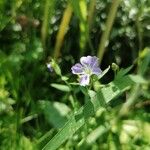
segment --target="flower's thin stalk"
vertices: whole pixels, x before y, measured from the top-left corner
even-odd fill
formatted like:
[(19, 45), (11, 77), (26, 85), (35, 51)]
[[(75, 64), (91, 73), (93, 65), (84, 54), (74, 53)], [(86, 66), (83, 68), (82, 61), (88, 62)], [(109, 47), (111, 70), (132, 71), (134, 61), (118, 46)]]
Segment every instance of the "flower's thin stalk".
[(84, 99), (85, 99), (84, 103), (88, 103), (88, 101), (90, 101), (89, 89), (90, 90), (92, 86), (92, 84), (88, 85), (90, 86), (86, 86), (84, 87), (86, 92), (83, 92), (84, 96), (85, 96)]
[(105, 29), (100, 40), (100, 42), (97, 55), (99, 58), (101, 63), (101, 61), (102, 61), (105, 50), (106, 47), (108, 43), (109, 37), (112, 27), (112, 26), (114, 22), (117, 10), (119, 5), (121, 1), (122, 0), (113, 0), (112, 3), (108, 16), (107, 21), (106, 19), (106, 24)]
[(117, 76), (118, 70), (114, 70), (114, 78)]
[(72, 106), (74, 110), (75, 111), (76, 111), (77, 105), (77, 98), (74, 92), (72, 87), (68, 82), (64, 80), (65, 83), (70, 89), (71, 94), (73, 98), (73, 101), (70, 101)]
[(74, 92), (73, 91), (72, 89), (71, 93), (73, 98), (72, 105), (72, 106), (74, 110), (74, 112), (78, 110), (78, 100)]
[(91, 80), (90, 85), (88, 90), (91, 90), (93, 86), (94, 81), (92, 77), (91, 76)]
[(91, 90), (93, 85), (92, 83), (91, 83), (88, 89), (89, 90)]

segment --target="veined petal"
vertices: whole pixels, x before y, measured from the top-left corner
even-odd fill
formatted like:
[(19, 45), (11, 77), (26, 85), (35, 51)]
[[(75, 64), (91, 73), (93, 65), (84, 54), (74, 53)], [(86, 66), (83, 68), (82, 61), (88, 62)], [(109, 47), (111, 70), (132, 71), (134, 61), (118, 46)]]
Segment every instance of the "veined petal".
[(86, 56), (88, 57), (83, 56), (85, 57), (81, 57), (80, 61), (83, 66), (93, 67), (94, 66), (98, 66), (99, 65), (98, 62), (98, 58), (95, 56)]
[(87, 57), (84, 56), (80, 58), (80, 61), (83, 66), (89, 66), (91, 61), (91, 56), (87, 56)]
[(98, 62), (99, 59), (95, 56), (94, 55), (91, 59), (90, 66), (93, 67), (98, 67), (99, 65), (99, 60)]
[(79, 63), (75, 64), (74, 67), (73, 65), (71, 69), (73, 74), (83, 74), (83, 66)]
[(99, 67), (93, 67), (92, 70), (92, 74), (94, 74), (98, 76), (99, 75), (103, 72), (102, 71)]
[(90, 80), (90, 76), (85, 74), (85, 75), (80, 76), (80, 85), (83, 86), (89, 85)]

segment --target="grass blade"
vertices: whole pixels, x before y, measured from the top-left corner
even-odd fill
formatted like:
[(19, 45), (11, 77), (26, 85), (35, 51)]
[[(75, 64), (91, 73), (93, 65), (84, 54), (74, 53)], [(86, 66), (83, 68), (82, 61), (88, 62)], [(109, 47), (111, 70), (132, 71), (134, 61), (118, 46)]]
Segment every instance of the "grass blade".
[(62, 46), (65, 34), (66, 34), (66, 31), (69, 25), (71, 19), (72, 13), (72, 8), (69, 2), (67, 6), (67, 7), (64, 12), (62, 20), (60, 26), (56, 39), (56, 42), (54, 52), (54, 58), (57, 59), (60, 55), (60, 50)]
[(108, 16), (107, 20), (106, 21), (105, 31), (104, 31), (100, 40), (100, 42), (97, 56), (100, 58), (100, 62), (101, 62), (105, 51), (105, 47), (107, 46), (108, 40), (112, 27), (116, 14), (118, 7), (121, 1), (122, 0), (113, 0), (112, 3)]

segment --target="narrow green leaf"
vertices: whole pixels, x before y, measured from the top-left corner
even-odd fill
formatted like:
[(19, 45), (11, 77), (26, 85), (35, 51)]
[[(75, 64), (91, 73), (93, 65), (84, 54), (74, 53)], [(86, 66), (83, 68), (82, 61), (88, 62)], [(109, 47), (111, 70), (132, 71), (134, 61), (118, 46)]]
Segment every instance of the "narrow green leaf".
[(99, 79), (100, 79), (110, 70), (110, 66), (109, 66), (102, 72), (103, 73), (99, 75), (98, 78)]
[(133, 67), (133, 65), (129, 66), (128, 68), (124, 69), (123, 68), (119, 70), (119, 72), (117, 74), (116, 78), (118, 78), (122, 77), (128, 73)]
[(72, 12), (72, 7), (69, 2), (65, 10), (64, 11), (63, 15), (59, 28), (56, 38), (56, 42), (54, 50), (54, 59), (56, 59), (60, 56), (61, 50), (61, 48), (63, 44), (64, 39), (67, 29), (69, 26), (70, 20), (71, 22)]
[(61, 91), (66, 92), (70, 92), (70, 88), (66, 85), (58, 84), (52, 83), (51, 86)]
[(65, 76), (61, 76), (61, 78), (63, 81), (67, 81), (69, 78)]
[(76, 16), (80, 19), (82, 19), (82, 17), (79, 4), (79, 0), (70, 0), (71, 4), (72, 4), (73, 10)]
[(80, 35), (80, 41), (81, 55), (84, 54), (84, 50), (86, 43), (86, 42), (88, 38), (88, 28), (87, 13), (88, 15), (87, 8), (87, 1), (85, 0), (70, 0), (70, 2), (71, 2), (74, 13), (79, 19), (80, 23), (79, 21)]

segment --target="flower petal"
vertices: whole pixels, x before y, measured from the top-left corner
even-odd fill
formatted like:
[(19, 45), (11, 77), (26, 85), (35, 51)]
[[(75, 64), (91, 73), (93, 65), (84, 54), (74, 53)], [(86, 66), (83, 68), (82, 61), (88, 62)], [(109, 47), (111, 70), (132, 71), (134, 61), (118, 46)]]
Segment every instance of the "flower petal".
[(102, 71), (99, 67), (93, 67), (92, 70), (92, 74), (94, 74), (98, 76), (99, 75), (103, 72)]
[(91, 56), (87, 56), (87, 57), (84, 56), (80, 58), (80, 61), (83, 66), (89, 66), (89, 65), (91, 61)]
[(98, 67), (99, 65), (99, 60), (98, 62), (99, 59), (95, 56), (91, 57), (91, 59), (90, 66), (93, 67)]
[(83, 86), (89, 85), (90, 80), (90, 76), (88, 75), (84, 75), (80, 76), (80, 85)]
[(74, 67), (73, 65), (71, 69), (73, 74), (83, 74), (83, 66), (79, 63), (75, 64)]
[(96, 66), (100, 65), (98, 63), (98, 58), (95, 56), (90, 56), (84, 57), (86, 56), (82, 57), (81, 57), (80, 61), (82, 65), (91, 67)]

